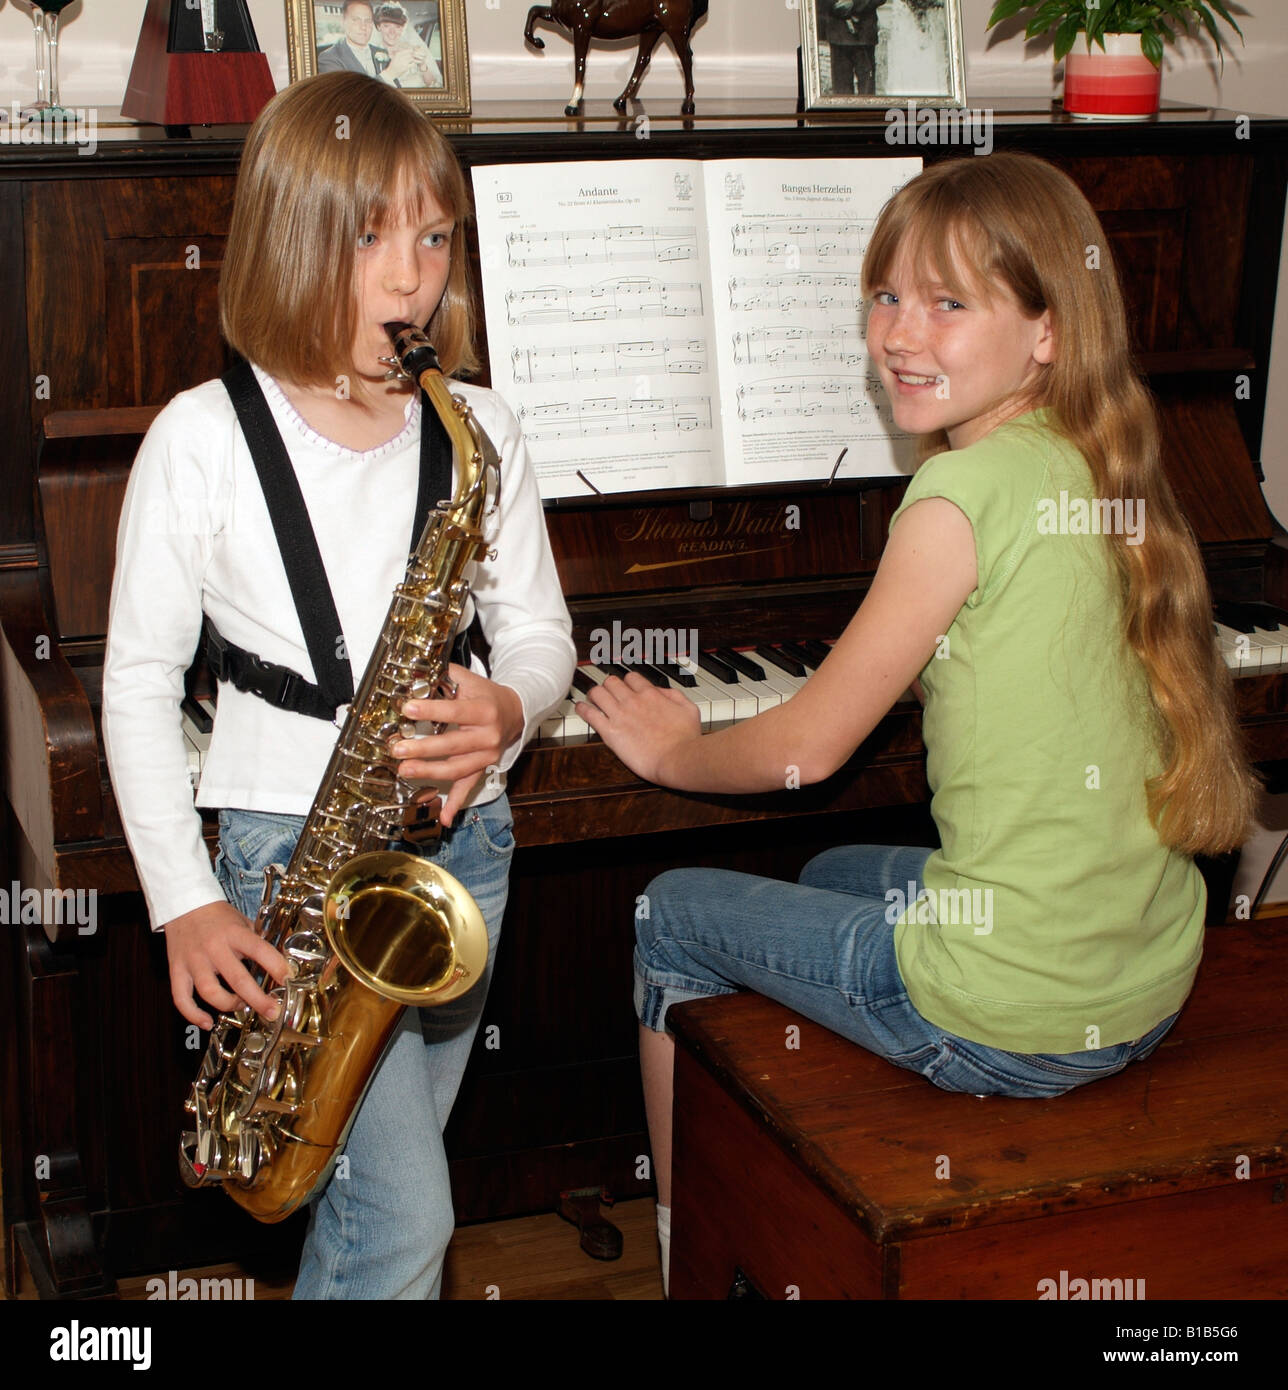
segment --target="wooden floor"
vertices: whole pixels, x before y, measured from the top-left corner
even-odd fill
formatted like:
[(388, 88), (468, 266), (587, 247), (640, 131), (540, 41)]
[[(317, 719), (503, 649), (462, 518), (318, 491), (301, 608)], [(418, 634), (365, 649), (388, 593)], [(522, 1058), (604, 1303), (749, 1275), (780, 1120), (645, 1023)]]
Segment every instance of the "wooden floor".
[[(578, 1228), (553, 1213), (457, 1228), (445, 1262), (443, 1298), (453, 1300), (662, 1300), (654, 1200), (645, 1198), (621, 1202), (600, 1212), (623, 1232), (623, 1257), (612, 1262), (593, 1259), (580, 1250)], [(243, 1279), (246, 1273), (236, 1264), (176, 1272), (176, 1278)], [(293, 1280), (270, 1284), (257, 1277), (253, 1296), (258, 1299), (289, 1299)], [(146, 1300), (148, 1281), (154, 1274), (120, 1280), (119, 1291), (123, 1300)], [(27, 1279), (18, 1297), (32, 1300), (37, 1296)], [(169, 1271), (156, 1272), (168, 1281)]]

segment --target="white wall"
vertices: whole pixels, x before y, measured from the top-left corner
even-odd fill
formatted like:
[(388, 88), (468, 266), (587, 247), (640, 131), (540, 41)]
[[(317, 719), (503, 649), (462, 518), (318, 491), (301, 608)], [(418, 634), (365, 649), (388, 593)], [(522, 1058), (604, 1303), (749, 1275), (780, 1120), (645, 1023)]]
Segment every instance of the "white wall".
[[(694, 42), (698, 100), (725, 97), (789, 97), (794, 95), (800, 0), (711, 0), (711, 11)], [(1195, 46), (1189, 44), (1165, 59), (1164, 96), (1248, 113), (1288, 116), (1288, 5), (1281, 0), (1254, 0), (1254, 15), (1234, 6), (1247, 40), (1225, 64), (1223, 72)], [(553, 114), (561, 108), (571, 86), (571, 49), (567, 42), (544, 26), (547, 49), (539, 56), (526, 49), (521, 38), (529, 0), (466, 0), (474, 101), (533, 100)], [(73, 106), (119, 107), (146, 3), (142, 0), (77, 0), (64, 12), (61, 70), (64, 102)], [(1050, 96), (1055, 89), (1049, 39), (1027, 45), (1015, 21), (991, 34), (984, 28), (994, 0), (961, 0), (969, 101), (979, 105), (992, 95)], [(1264, 446), (1267, 501), (1280, 520), (1288, 525), (1288, 281), (1282, 268)], [(33, 92), (31, 23), (27, 12), (8, 0), (0, 0), (0, 105), (28, 99)], [(252, 18), (279, 87), (287, 82), (286, 0), (249, 0)], [(623, 44), (614, 51), (593, 51), (587, 73), (587, 95), (593, 101), (617, 95), (629, 73), (633, 55)], [(649, 103), (677, 100), (682, 89), (679, 68), (668, 45), (658, 50), (642, 92)], [(1273, 850), (1274, 838), (1266, 836), (1248, 848), (1244, 878), (1256, 883)], [(1268, 825), (1288, 826), (1288, 798), (1278, 798), (1263, 817)], [(1288, 899), (1288, 869), (1271, 892), (1271, 899)]]

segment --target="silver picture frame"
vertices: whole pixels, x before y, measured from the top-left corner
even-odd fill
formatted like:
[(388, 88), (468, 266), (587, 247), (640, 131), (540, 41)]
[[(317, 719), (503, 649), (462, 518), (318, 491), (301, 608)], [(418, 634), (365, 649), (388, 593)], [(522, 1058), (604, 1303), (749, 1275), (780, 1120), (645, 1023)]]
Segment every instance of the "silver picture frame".
[(808, 110), (890, 108), (912, 101), (924, 107), (960, 107), (965, 105), (965, 63), (960, 0), (799, 0), (805, 103)]

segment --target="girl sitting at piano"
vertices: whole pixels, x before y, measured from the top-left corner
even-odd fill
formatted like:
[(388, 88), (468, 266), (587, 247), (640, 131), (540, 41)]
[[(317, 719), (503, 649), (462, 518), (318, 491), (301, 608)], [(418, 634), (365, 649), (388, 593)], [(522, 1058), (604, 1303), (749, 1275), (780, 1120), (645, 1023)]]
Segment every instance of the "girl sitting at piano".
[[(400, 92), (366, 75), (330, 72), (285, 88), (264, 110), (247, 137), (220, 285), (223, 336), (246, 360), (226, 376), (180, 394), (157, 416), (134, 463), (120, 523), (104, 682), (104, 730), (115, 793), (154, 927), (165, 932), (173, 999), (183, 1018), (202, 1028), (244, 1004), (273, 1020), (279, 1007), (267, 990), (286, 979), (287, 960), (246, 922), (259, 910), (266, 865), (287, 863), (328, 765), (345, 711), (380, 634), (420, 526), (414, 518), (454, 492), (451, 439), (410, 381), (390, 378), (390, 321), (426, 326), (447, 375), (473, 368), (473, 323), (466, 254), (467, 183), (447, 142)], [(499, 452), (504, 481), (496, 511), (482, 523), (493, 555), (466, 571), (472, 590), (462, 623), (476, 610), (491, 667), (465, 652), (448, 669), (458, 698), (407, 701), (405, 717), (449, 724), (439, 736), (412, 736), (390, 749), (402, 776), (441, 789), (443, 837), (419, 848), (469, 890), (488, 925), (489, 968), (467, 994), (438, 1008), (407, 1009), (357, 1109), (340, 1170), (314, 1202), (294, 1292), (297, 1298), (435, 1298), (454, 1219), (442, 1133), (478, 1027), (507, 893), (513, 835), (503, 776), (547, 709), (565, 695), (576, 657), (530, 462), (514, 415), (493, 391), (453, 384)], [(196, 805), (219, 808), (219, 855), (213, 872), (188, 776), (179, 721), (184, 674), (200, 641), (204, 615), (217, 630), (218, 706)], [(301, 538), (312, 533), (316, 571)]]
[[(899, 191), (882, 211), (863, 265), (868, 345), (900, 429), (919, 436), (921, 456), (865, 599), (821, 666), (793, 699), (747, 722), (702, 736), (688, 700), (631, 675), (605, 680), (577, 710), (637, 775), (688, 792), (760, 793), (833, 775), (910, 685), (923, 701), (927, 769), (940, 848), (840, 847), (818, 854), (793, 884), (715, 869), (675, 869), (650, 883), (634, 956), (645, 1097), (657, 1179), (664, 1266), (668, 1249), (673, 1041), (665, 1030), (670, 1004), (739, 988), (755, 989), (950, 1092), (1050, 1097), (1118, 1071), (1157, 1048), (1189, 993), (1202, 950), (1206, 890), (1193, 856), (1238, 847), (1249, 826), (1257, 787), (1241, 747), (1199, 553), (1162, 468), (1155, 410), (1133, 367), (1123, 301), (1103, 228), (1074, 182), (1042, 160), (1010, 153), (936, 164)], [(1058, 524), (1083, 505), (1118, 523), (1107, 528)]]

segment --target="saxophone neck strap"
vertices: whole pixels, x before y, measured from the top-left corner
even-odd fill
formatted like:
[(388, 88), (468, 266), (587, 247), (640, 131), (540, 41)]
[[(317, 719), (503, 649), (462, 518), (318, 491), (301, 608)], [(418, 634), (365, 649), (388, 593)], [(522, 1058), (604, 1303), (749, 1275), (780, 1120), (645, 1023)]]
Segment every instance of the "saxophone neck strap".
[[(267, 662), (224, 639), (207, 617), (208, 657), (213, 675), (282, 709), (329, 721), (354, 698), (353, 676), (334, 599), (296, 474), (267, 401), (249, 363), (240, 360), (223, 378), (257, 472), (317, 683), (283, 666)], [(451, 495), (451, 443), (443, 423), (422, 393), (420, 466), (411, 548), (416, 547), (433, 503)], [(468, 645), (463, 634), (452, 657), (468, 665)]]

